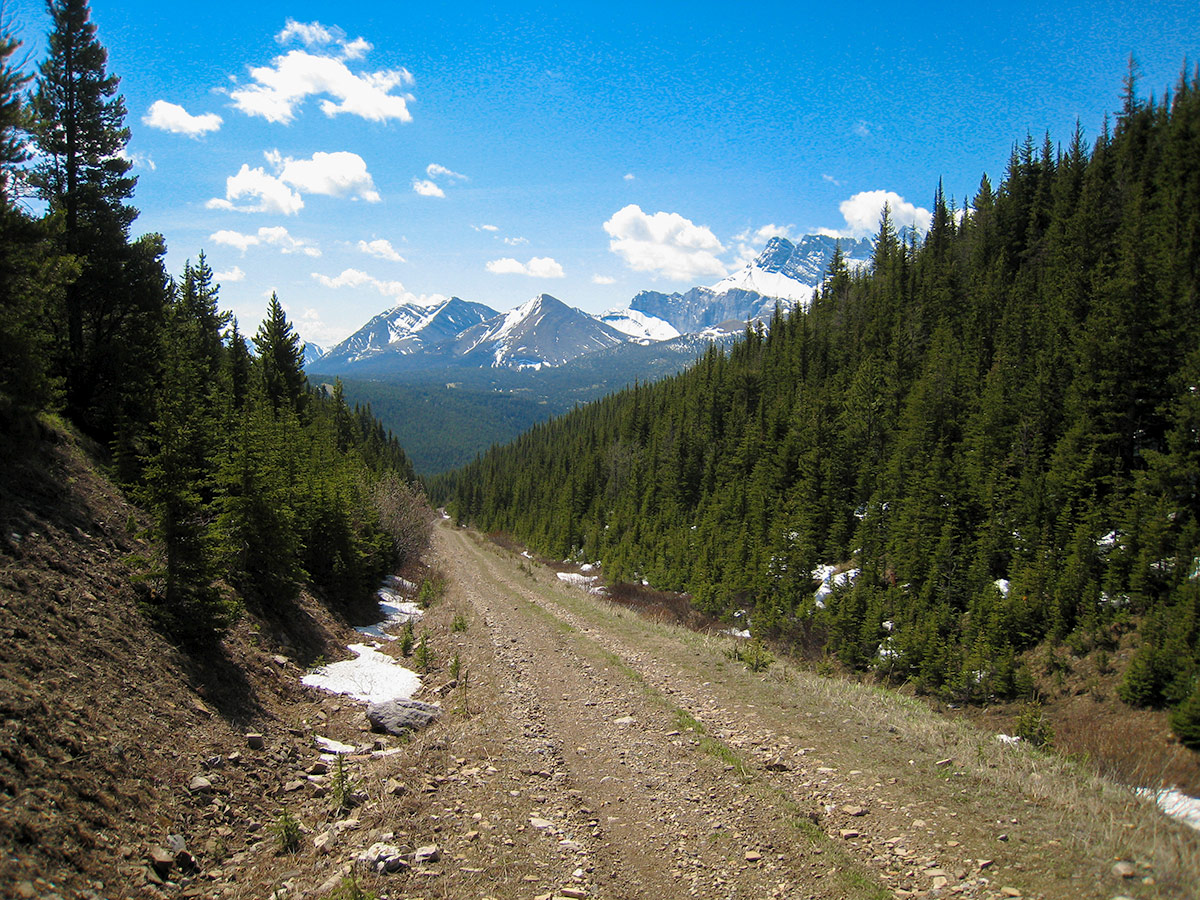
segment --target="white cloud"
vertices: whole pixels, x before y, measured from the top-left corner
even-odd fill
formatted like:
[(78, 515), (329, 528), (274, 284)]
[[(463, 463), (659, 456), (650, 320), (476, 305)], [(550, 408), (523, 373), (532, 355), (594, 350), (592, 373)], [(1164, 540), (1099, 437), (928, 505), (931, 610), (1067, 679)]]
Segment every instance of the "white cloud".
[(214, 279), (218, 284), (240, 282), (244, 280), (246, 276), (245, 272), (235, 265), (233, 268), (227, 271), (214, 273)]
[(632, 269), (679, 281), (693, 280), (706, 276), (722, 277), (728, 272), (716, 255), (725, 249), (708, 227), (697, 225), (677, 213), (658, 212), (652, 215), (645, 214), (638, 205), (630, 204), (614, 214), (602, 227), (610, 236), (610, 250), (622, 257)]
[[(227, 178), (225, 198), (213, 198), (206, 204), (209, 208), (245, 212), (267, 212), (289, 215), (297, 214), (304, 205), (301, 195), (287, 186), (281, 179), (269, 174), (261, 167), (251, 168), (244, 163), (238, 173)], [(257, 198), (257, 202), (238, 206), (233, 202), (244, 198)]]
[(293, 37), (308, 47), (336, 44), (341, 48), (343, 59), (359, 59), (374, 47), (362, 37), (355, 38), (352, 42), (347, 40), (344, 32), (339, 28), (329, 28), (318, 22), (302, 23), (290, 18), (286, 22), (285, 27), (276, 37), (276, 41), (281, 44), (287, 44)]
[(310, 241), (293, 237), (284, 226), (265, 226), (259, 228), (256, 234), (246, 234), (230, 230), (221, 230), (210, 235), (210, 240), (239, 250), (244, 254), (249, 247), (263, 245), (277, 247), (283, 255), (300, 253), (312, 257), (321, 257), (321, 250)]
[(368, 42), (364, 38), (360, 37), (352, 41), (341, 44), (343, 58), (347, 60), (355, 60), (360, 59), (367, 54), (374, 46)]
[[(296, 214), (305, 206), (300, 192), (331, 196), (359, 198), (373, 203), (381, 200), (363, 159), (356, 154), (344, 151), (331, 153), (317, 152), (308, 160), (285, 158), (277, 151), (266, 151), (264, 157), (276, 173), (271, 175), (262, 167), (251, 168), (245, 163), (238, 174), (227, 178), (225, 198), (213, 198), (206, 204), (208, 208), (247, 212), (268, 212), (290, 215)], [(238, 205), (234, 202), (244, 198), (257, 198), (257, 202)]]
[(221, 230), (210, 235), (210, 240), (223, 245), (234, 247), (244, 253), (248, 247), (257, 245), (262, 242), (257, 236), (245, 234), (230, 230)]
[(318, 22), (304, 23), (288, 18), (284, 28), (276, 37), (276, 41), (281, 44), (287, 43), (291, 38), (297, 38), (307, 46), (321, 45), (334, 42), (335, 38), (334, 33)]
[(615, 283), (616, 279), (612, 277), (598, 274), (594, 274), (591, 279), (591, 283), (599, 285), (609, 285)]
[(533, 257), (526, 264), (512, 258), (505, 258), (489, 261), (486, 265), (486, 270), (494, 274), (518, 274), (541, 278), (560, 278), (565, 277), (565, 273), (561, 265), (551, 257)]
[(305, 239), (299, 239), (292, 237), (284, 226), (270, 226), (258, 228), (258, 235), (263, 243), (278, 247), (283, 254), (290, 254), (301, 253), (307, 256), (314, 257), (321, 257), (321, 251), (315, 244)]
[(486, 224), (478, 226), (473, 225), (471, 226), (474, 230), (479, 231), (496, 232), (499, 230), (498, 226), (493, 225), (489, 224)]
[(404, 258), (398, 253), (387, 239), (378, 239), (370, 242), (359, 240), (357, 246), (361, 252), (386, 260), (396, 262), (405, 262)]
[(301, 160), (281, 157), (277, 150), (266, 154), (267, 159), (276, 166), (280, 180), (305, 193), (332, 196), (347, 196), (364, 199), (368, 202), (379, 202), (380, 198), (364, 160), (355, 153), (343, 151), (329, 153), (316, 151), (310, 160)]
[(517, 246), (524, 245), (529, 243), (528, 239), (524, 237), (507, 237), (502, 239), (503, 243), (510, 246)]
[[(300, 37), (309, 46), (333, 42), (341, 44), (345, 51), (343, 58), (300, 50), (292, 50), (274, 59), (271, 65), (251, 68), (250, 75), (255, 83), (230, 90), (235, 108), (248, 115), (262, 117), (273, 123), (289, 124), (294, 118), (298, 107), (308, 96), (327, 95), (319, 104), (325, 115), (331, 117), (341, 114), (357, 115), (370, 121), (383, 122), (394, 119), (406, 122), (413, 120), (406, 104), (413, 99), (411, 95), (393, 93), (396, 89), (413, 85), (414, 79), (410, 72), (403, 68), (354, 74), (345, 62), (360, 59), (371, 46), (360, 38), (347, 44), (317, 23), (306, 25), (290, 22), (279, 37)], [(330, 40), (322, 40), (323, 32)]]
[(835, 178), (835, 177), (828, 174), (822, 174), (821, 177), (824, 182), (830, 183), (836, 186), (843, 186), (844, 182)]
[(874, 190), (860, 192), (841, 203), (838, 207), (846, 222), (846, 228), (840, 236), (865, 237), (877, 234), (884, 205), (888, 205), (893, 226), (898, 228), (907, 226), (923, 233), (928, 231), (932, 217), (928, 210), (914, 205), (892, 191)]
[(197, 138), (208, 132), (218, 130), (223, 122), (222, 118), (213, 112), (196, 116), (190, 114), (181, 106), (162, 100), (157, 100), (150, 107), (147, 113), (142, 119), (143, 123), (153, 128)]
[(635, 180), (635, 176), (631, 173), (627, 173), (622, 177), (626, 181), (631, 181)]
[(856, 135), (863, 138), (869, 137), (871, 134), (871, 130), (869, 124), (864, 120), (858, 120), (852, 127), (852, 132)]
[(406, 290), (401, 282), (380, 280), (360, 270), (347, 268), (338, 275), (333, 277), (314, 272), (310, 276), (320, 284), (328, 288), (335, 289), (346, 287), (355, 288), (365, 286), (370, 286), (382, 294), (400, 299), (411, 296)]
[(422, 196), (437, 197), (444, 198), (445, 194), (443, 190), (431, 180), (427, 180), (413, 179), (413, 190), (418, 194)]
[(436, 163), (431, 163), (426, 167), (426, 172), (431, 178), (441, 176), (454, 180), (469, 180), (465, 175), (458, 173)]

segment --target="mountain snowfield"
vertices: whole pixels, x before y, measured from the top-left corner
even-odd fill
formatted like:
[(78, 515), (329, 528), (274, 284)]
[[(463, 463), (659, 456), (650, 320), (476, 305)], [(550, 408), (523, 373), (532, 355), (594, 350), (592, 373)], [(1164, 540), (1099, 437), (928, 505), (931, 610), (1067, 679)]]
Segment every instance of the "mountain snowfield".
[[(593, 316), (544, 293), (503, 314), (485, 305), (451, 297), (430, 306), (404, 302), (372, 318), (354, 334), (308, 364), (326, 374), (386, 374), (442, 367), (488, 368), (521, 371), (558, 367), (583, 356), (629, 344), (665, 346), (684, 336), (711, 338), (738, 332), (748, 322), (768, 322), (777, 306), (807, 305), (826, 274), (839, 239), (824, 235), (807, 235), (795, 242), (782, 237), (772, 237), (755, 260), (710, 287), (695, 287), (684, 293), (639, 292), (626, 306)], [(872, 253), (871, 240), (840, 240), (843, 256), (851, 268), (868, 264)]]

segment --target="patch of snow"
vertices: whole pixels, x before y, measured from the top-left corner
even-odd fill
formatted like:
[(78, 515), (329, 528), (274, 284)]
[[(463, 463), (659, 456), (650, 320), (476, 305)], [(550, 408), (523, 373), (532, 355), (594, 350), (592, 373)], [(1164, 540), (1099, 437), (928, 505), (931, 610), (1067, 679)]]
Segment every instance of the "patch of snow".
[(890, 633), (894, 630), (895, 624), (893, 620), (888, 620), (881, 623), (881, 627), (886, 631)]
[(598, 595), (603, 595), (605, 590), (596, 583), (599, 581), (599, 576), (593, 575), (584, 575), (576, 573), (562, 572), (556, 574), (558, 579), (564, 582), (583, 589), (590, 593)]
[(351, 644), (348, 648), (357, 655), (355, 659), (328, 664), (304, 675), (301, 679), (303, 684), (370, 703), (377, 703), (399, 698), (409, 699), (420, 686), (420, 678), (416, 673), (397, 664), (394, 658), (381, 652), (378, 644)]
[(814, 569), (811, 574), (813, 579), (822, 582), (826, 582), (831, 577), (836, 567), (832, 565), (821, 565)]
[(634, 309), (614, 309), (604, 313), (599, 317), (602, 322), (620, 332), (636, 339), (656, 342), (670, 340), (680, 336), (680, 332), (667, 321)]
[(317, 747), (326, 753), (338, 755), (352, 753), (357, 749), (355, 747), (320, 735), (314, 737), (314, 741)]
[(1118, 538), (1118, 532), (1113, 530), (1097, 539), (1096, 546), (1101, 549), (1109, 550), (1116, 546)]
[(852, 568), (841, 573), (833, 577), (831, 581), (833, 586), (838, 587), (853, 584), (861, 571), (856, 568)]
[(770, 272), (756, 266), (748, 266), (743, 269), (727, 277), (710, 288), (714, 293), (720, 294), (736, 289), (754, 292), (763, 296), (791, 301), (806, 306), (812, 299), (814, 288), (780, 272)]
[(729, 636), (745, 639), (748, 639), (752, 636), (749, 630), (739, 630), (735, 628), (724, 629), (722, 633)]
[(1140, 788), (1135, 791), (1139, 796), (1154, 800), (1162, 812), (1168, 816), (1186, 824), (1196, 830), (1200, 830), (1200, 798), (1191, 796), (1175, 789), (1165, 789), (1156, 790), (1148, 788)]
[(994, 585), (1000, 592), (1003, 598), (1009, 596), (1010, 586), (1010, 582), (1008, 579), (1000, 578), (993, 582)]
[(1022, 739), (1018, 736), (1016, 736), (1000, 733), (996, 735), (997, 740), (1007, 745), (1014, 746), (1020, 744)]
[[(356, 631), (364, 635), (383, 640), (396, 640), (396, 637), (388, 633), (388, 629), (420, 618), (422, 614), (418, 604), (407, 600), (390, 588), (384, 586), (377, 593), (380, 609), (384, 616), (383, 620), (372, 625), (356, 627)], [(412, 588), (416, 587), (405, 581)], [(401, 578), (394, 581), (403, 581)]]

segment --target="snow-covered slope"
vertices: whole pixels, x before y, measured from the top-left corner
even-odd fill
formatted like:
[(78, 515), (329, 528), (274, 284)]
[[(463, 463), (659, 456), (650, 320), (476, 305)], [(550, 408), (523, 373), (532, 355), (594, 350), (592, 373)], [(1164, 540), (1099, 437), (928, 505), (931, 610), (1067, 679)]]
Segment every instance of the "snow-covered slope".
[(646, 343), (664, 341), (677, 337), (681, 334), (674, 326), (660, 318), (648, 315), (636, 309), (614, 309), (602, 314), (600, 320), (616, 330), (640, 342)]
[(320, 361), (323, 367), (334, 367), (357, 363), (382, 355), (405, 356), (434, 351), (449, 344), (463, 331), (498, 315), (496, 310), (484, 305), (452, 297), (434, 305), (404, 303), (374, 317), (355, 333), (325, 354)]
[(719, 294), (734, 290), (742, 290), (806, 305), (825, 276), (837, 244), (841, 244), (842, 252), (849, 264), (871, 259), (872, 243), (866, 239), (856, 241), (821, 235), (807, 235), (794, 242), (781, 237), (773, 237), (754, 261), (711, 287), (714, 293)]
[(525, 369), (560, 365), (583, 354), (624, 343), (628, 337), (592, 316), (570, 307), (548, 294), (540, 294), (519, 307), (466, 330), (455, 341), (453, 353), (459, 360), (497, 368)]
[(324, 348), (312, 342), (305, 342), (303, 350), (304, 357), (303, 364), (306, 368), (324, 357), (328, 351)]

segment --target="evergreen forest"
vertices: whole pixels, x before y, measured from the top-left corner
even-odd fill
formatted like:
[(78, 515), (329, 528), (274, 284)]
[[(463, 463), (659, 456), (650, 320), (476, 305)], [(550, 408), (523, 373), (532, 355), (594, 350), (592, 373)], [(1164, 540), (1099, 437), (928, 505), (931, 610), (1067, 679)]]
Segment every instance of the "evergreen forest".
[(36, 414), (56, 413), (107, 451), (113, 476), (153, 516), (154, 557), (141, 560), (151, 612), (189, 640), (210, 637), (228, 625), (244, 603), (283, 614), (304, 583), (336, 600), (368, 595), (385, 572), (416, 558), (430, 527), (430, 513), (403, 450), (365, 406), (349, 408), (339, 384), (313, 389), (302, 370), (303, 346), (275, 296), (250, 341), (218, 303), (218, 288), (203, 255), (175, 278), (164, 270), (165, 241), (156, 233), (133, 238), (135, 180), (123, 151), (129, 139), (125, 106), (85, 0), (53, 0), (47, 55), (34, 74), (23, 71), (19, 42), (0, 31), (0, 425), (5, 453), (22, 453), (22, 438), (36, 433)]
[[(923, 240), (899, 236), (885, 210), (871, 266), (851, 272), (839, 255), (810, 307), (778, 311), (768, 328), (750, 329), (730, 352), (709, 351), (690, 371), (651, 385), (638, 385), (550, 421), (433, 483), (434, 496), (450, 504), (459, 521), (514, 535), (547, 556), (601, 562), (609, 582), (643, 579), (657, 588), (687, 591), (704, 611), (728, 617), (744, 609), (756, 636), (959, 703), (1027, 696), (1033, 688), (1024, 657), (1035, 646), (1067, 644), (1077, 652), (1112, 647), (1133, 632), (1136, 647), (1118, 693), (1128, 705), (1176, 708), (1172, 721), (1183, 740), (1200, 749), (1200, 71), (1188, 70), (1163, 98), (1141, 98), (1132, 65), (1117, 114), (1093, 142), (1078, 129), (1065, 143), (1027, 138), (1015, 145), (999, 185), (986, 178), (962, 209), (936, 190), (932, 226)], [(847, 573), (818, 595), (818, 566)]]

